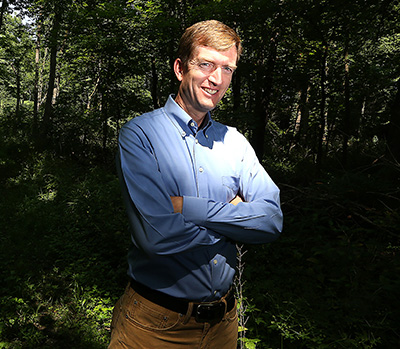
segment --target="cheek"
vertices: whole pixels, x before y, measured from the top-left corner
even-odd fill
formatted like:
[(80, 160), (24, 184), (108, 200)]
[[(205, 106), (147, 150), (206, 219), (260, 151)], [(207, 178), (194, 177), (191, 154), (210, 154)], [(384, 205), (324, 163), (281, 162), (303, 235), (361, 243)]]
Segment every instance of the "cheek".
[(230, 85), (230, 82), (227, 82), (229, 83), (222, 85), (224, 86), (220, 89), (221, 99), (224, 96)]
[(225, 78), (222, 85), (223, 86), (222, 88), (224, 91), (225, 93), (226, 91), (229, 87), (231, 83), (231, 79), (232, 81), (231, 77), (228, 78), (227, 76), (226, 80)]

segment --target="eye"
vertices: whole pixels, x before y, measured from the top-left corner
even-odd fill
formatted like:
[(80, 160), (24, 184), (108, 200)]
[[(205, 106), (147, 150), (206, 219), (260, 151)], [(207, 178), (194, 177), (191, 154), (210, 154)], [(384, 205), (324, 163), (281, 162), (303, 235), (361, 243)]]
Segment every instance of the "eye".
[(211, 71), (213, 68), (213, 64), (209, 62), (199, 62), (198, 65), (201, 69), (207, 71)]
[(224, 66), (223, 69), (224, 73), (229, 74), (229, 75), (233, 74), (234, 70), (234, 69), (228, 66)]

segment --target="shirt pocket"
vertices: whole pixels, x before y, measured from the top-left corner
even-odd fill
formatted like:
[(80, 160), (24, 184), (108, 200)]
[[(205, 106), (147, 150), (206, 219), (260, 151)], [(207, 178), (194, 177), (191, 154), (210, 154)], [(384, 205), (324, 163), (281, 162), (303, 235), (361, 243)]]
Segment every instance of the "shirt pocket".
[(226, 201), (228, 202), (232, 200), (238, 193), (239, 189), (240, 177), (230, 176), (222, 176), (222, 184), (226, 191)]

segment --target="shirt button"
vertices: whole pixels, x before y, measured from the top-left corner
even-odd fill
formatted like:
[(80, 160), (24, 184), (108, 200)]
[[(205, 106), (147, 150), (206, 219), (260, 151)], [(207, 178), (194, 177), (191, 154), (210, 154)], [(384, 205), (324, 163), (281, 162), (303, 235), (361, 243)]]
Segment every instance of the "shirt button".
[(199, 143), (198, 139), (195, 139), (195, 143), (198, 144)]
[(193, 121), (192, 123), (191, 121), (190, 126), (194, 127), (195, 125)]
[(217, 265), (218, 261), (215, 259), (214, 258), (213, 262), (216, 266)]
[(199, 173), (200, 171), (202, 173), (204, 170), (201, 166), (199, 169)]
[(181, 134), (182, 137), (185, 137), (186, 135), (185, 131), (184, 133), (183, 131)]

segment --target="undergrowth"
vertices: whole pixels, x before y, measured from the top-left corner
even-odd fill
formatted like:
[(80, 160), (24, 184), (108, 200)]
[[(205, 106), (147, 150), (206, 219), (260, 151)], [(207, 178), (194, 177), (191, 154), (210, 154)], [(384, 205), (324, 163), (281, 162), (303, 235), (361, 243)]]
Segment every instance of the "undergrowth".
[[(371, 167), (356, 171), (327, 174), (315, 180), (297, 182), (294, 174), (286, 182), (284, 174), (278, 172), (273, 175), (281, 188), (284, 217), (284, 232), (276, 242), (266, 245), (245, 247), (242, 290), (246, 321), (242, 329), (247, 334), (242, 340), (246, 348), (392, 348), (400, 346), (399, 310), (400, 272), (399, 250), (399, 169), (394, 165), (381, 163), (381, 167)], [(110, 168), (89, 162), (81, 162), (45, 153), (24, 156), (18, 151), (12, 161), (2, 161), (1, 190), (0, 216), (2, 229), (0, 248), (0, 348), (105, 348), (108, 342), (112, 308), (125, 286), (126, 254), (129, 243), (126, 220), (116, 176)]]
[(109, 339), (109, 326), (112, 308), (125, 283), (125, 259), (129, 239), (126, 233), (123, 208), (121, 202), (118, 182), (116, 176), (98, 166), (80, 165), (73, 161), (55, 157), (49, 154), (38, 154), (35, 158), (26, 160), (21, 166), (17, 175), (3, 180), (1, 194), (3, 199), (0, 205), (2, 233), (1, 238), (0, 276), (3, 281), (0, 285), (0, 348), (104, 348)]
[(394, 348), (400, 346), (400, 307), (398, 301), (400, 294), (400, 191), (399, 182), (400, 168), (392, 164), (383, 163), (378, 167), (372, 166), (340, 174), (330, 175), (301, 187), (294, 184), (281, 184), (284, 218), (284, 233), (274, 244), (249, 247), (244, 276), (248, 287), (245, 291), (251, 303), (256, 306), (249, 316), (249, 337), (260, 339), (257, 348)]

